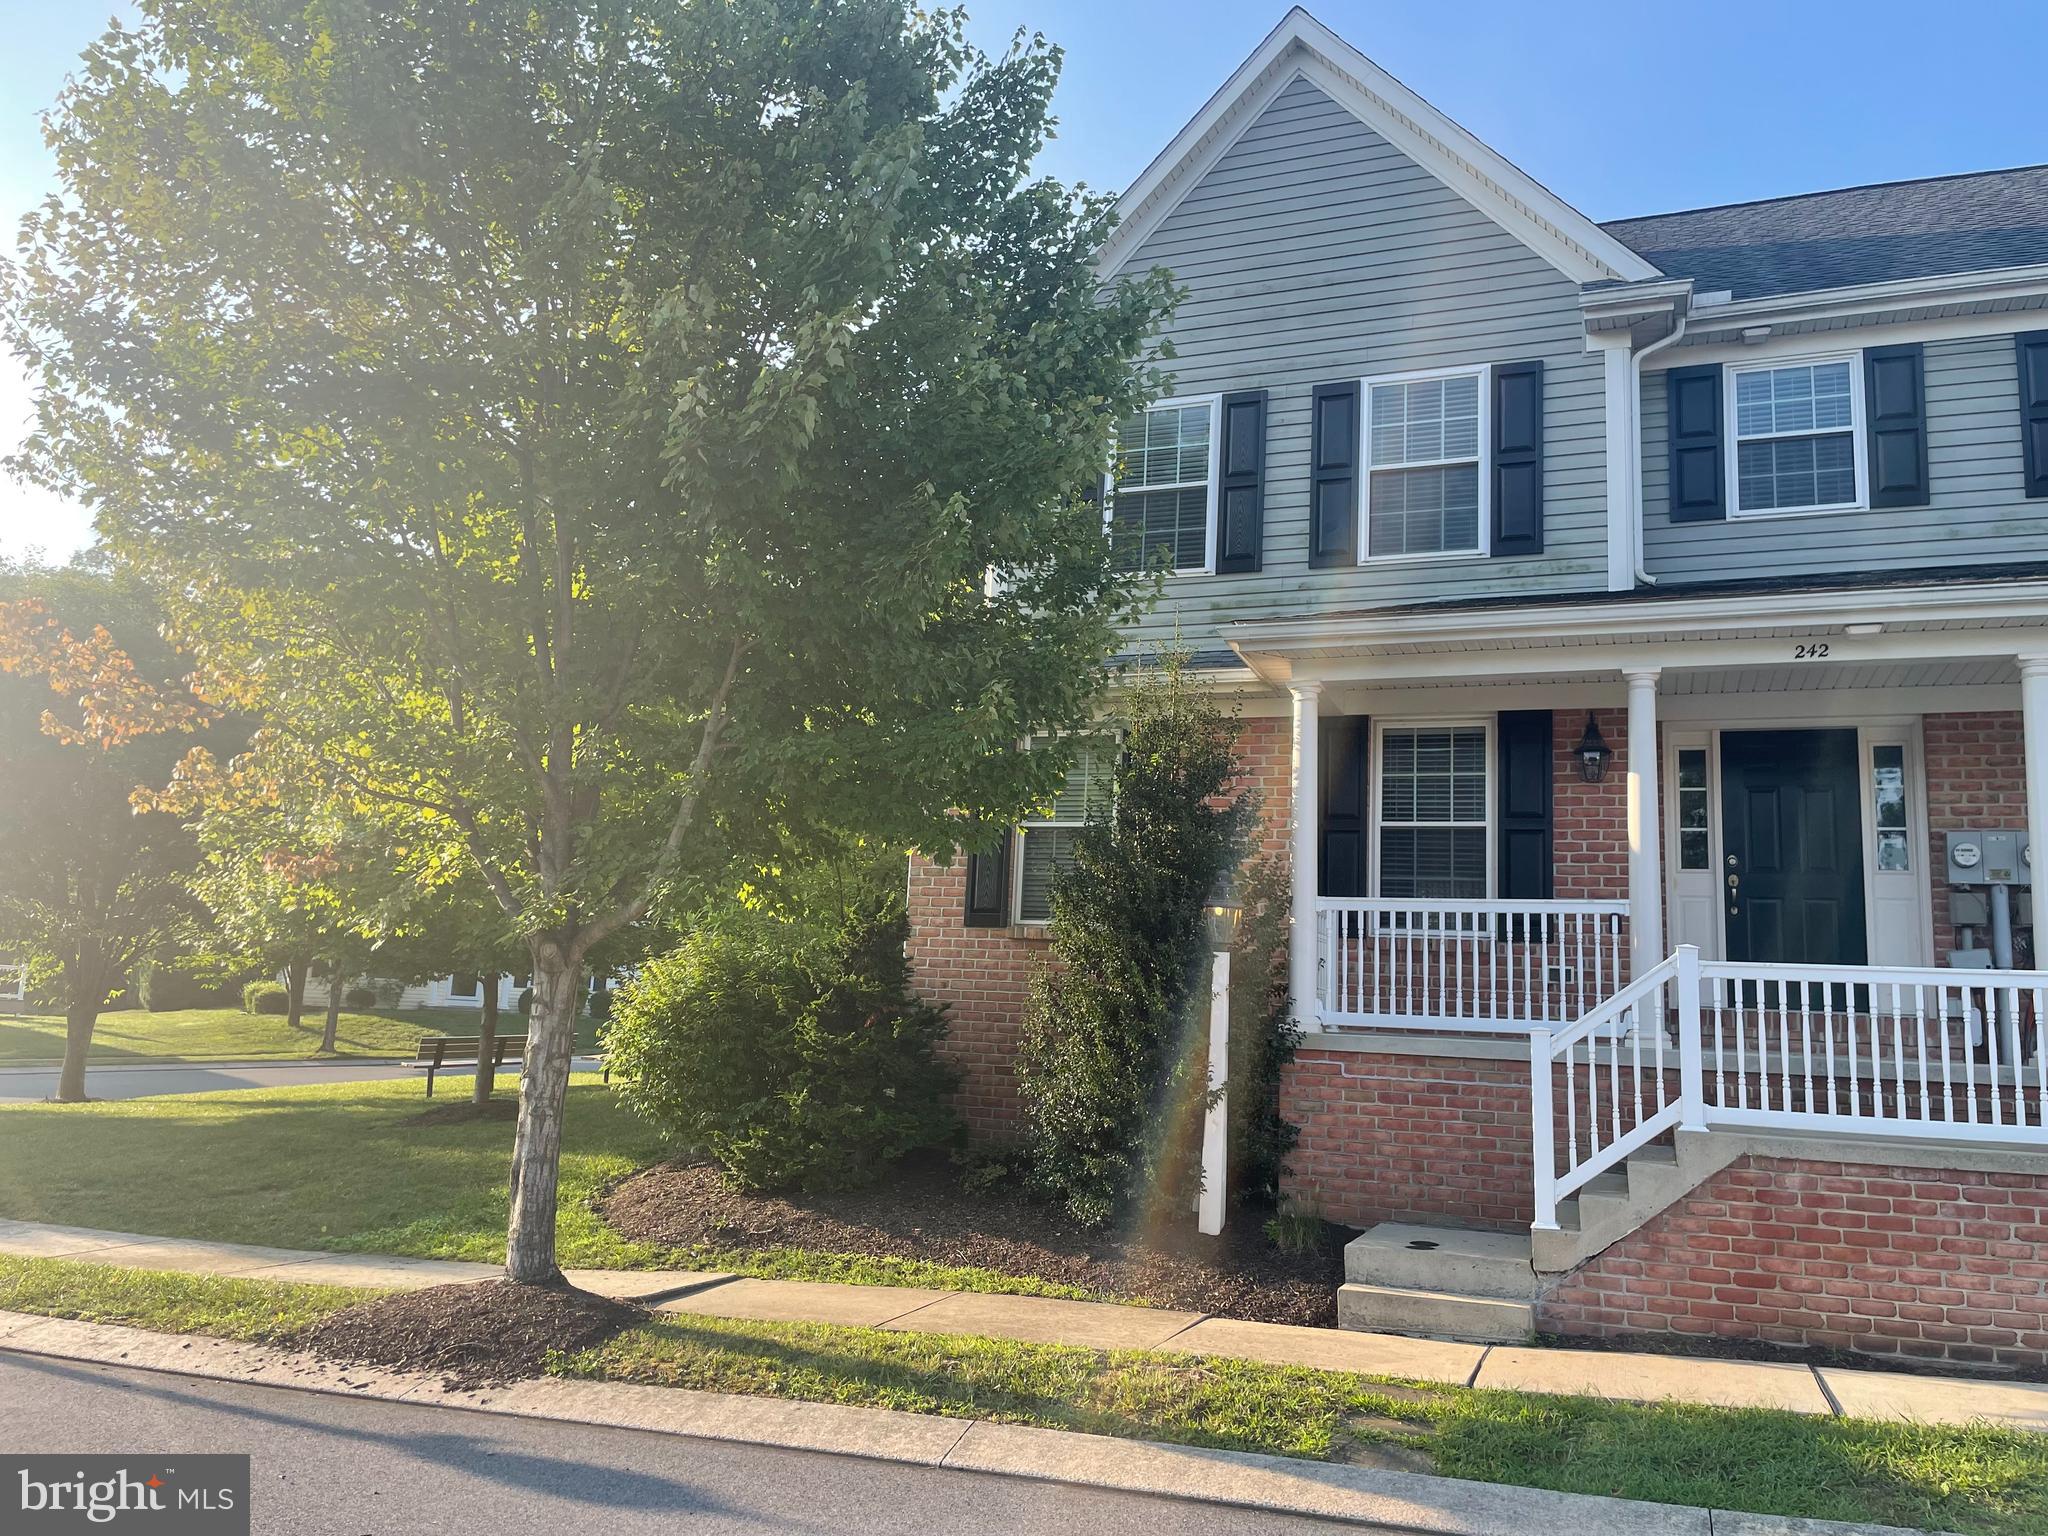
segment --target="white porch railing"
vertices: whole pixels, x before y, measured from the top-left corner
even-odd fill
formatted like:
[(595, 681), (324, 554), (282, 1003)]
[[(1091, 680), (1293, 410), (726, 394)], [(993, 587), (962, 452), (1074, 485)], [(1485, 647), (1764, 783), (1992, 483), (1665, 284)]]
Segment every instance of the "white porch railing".
[(1627, 972), (1628, 904), (1624, 901), (1411, 901), (1390, 899), (1323, 898), (1318, 901), (1318, 1016), (1325, 1028), (1377, 1027), (1523, 1034), (1533, 1025), (1563, 1026), (1577, 1020), (1620, 988)]
[(2038, 1024), (2048, 1013), (2048, 972), (1753, 964), (1706, 962), (1701, 966), (1703, 1040), (1714, 1061), (1705, 1089), (1707, 1123), (1797, 1130), (1852, 1131), (1933, 1138), (2047, 1142), (2048, 1054), (2039, 1049)]
[(1693, 946), (1685, 946), (1563, 1030), (1531, 1029), (1535, 1227), (1556, 1228), (1557, 1203), (1671, 1128), (1735, 1128), (2048, 1145), (2048, 1055), (2039, 1028), (2048, 1017), (2048, 972), (1702, 962)]
[[(1535, 1226), (1555, 1229), (1557, 1203), (1678, 1124), (1700, 1125), (1702, 1065), (1697, 1014), (1699, 987), (1697, 950), (1687, 945), (1559, 1032), (1538, 1028), (1530, 1032)], [(1667, 1036), (1665, 1021), (1674, 1009), (1680, 1022), (1674, 1045)], [(1674, 1085), (1669, 1074), (1675, 1068), (1681, 1081)]]

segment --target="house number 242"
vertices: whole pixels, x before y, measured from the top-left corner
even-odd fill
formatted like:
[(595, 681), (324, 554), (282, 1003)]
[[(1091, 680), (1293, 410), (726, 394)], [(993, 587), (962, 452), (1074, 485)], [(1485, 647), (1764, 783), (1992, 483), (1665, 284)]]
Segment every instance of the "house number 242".
[(1814, 642), (1810, 643), (1800, 643), (1795, 646), (1795, 660), (1826, 659), (1830, 653), (1830, 645), (1826, 642)]

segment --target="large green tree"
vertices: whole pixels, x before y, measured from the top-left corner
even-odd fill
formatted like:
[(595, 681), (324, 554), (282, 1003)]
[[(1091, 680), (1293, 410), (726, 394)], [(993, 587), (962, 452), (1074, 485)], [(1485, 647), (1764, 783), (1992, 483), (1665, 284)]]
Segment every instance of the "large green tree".
[(949, 845), (955, 809), (1002, 819), (1048, 790), (1061, 764), (1012, 751), (1019, 737), (1086, 719), (1131, 586), (1115, 572), (1096, 511), (1078, 494), (1104, 467), (1107, 426), (1153, 386), (1143, 355), (1172, 294), (1163, 273), (1102, 290), (1092, 265), (1110, 218), (1107, 202), (1032, 178), (1060, 56), (1034, 38), (993, 59), (966, 46), (958, 13), (919, 13), (900, 0), (668, 0), (544, 6), (513, 0), (143, 0), (141, 21), (90, 48), (48, 125), (62, 190), (27, 222), (9, 304), (13, 342), (40, 372), (39, 427), (21, 457), (29, 473), (95, 501), (109, 542), (159, 580), (219, 691), (319, 755), (342, 782), (410, 817), (412, 837), (470, 858), (531, 952), (532, 1039), (513, 1158), (508, 1273), (552, 1281), (557, 1158), (580, 971), (591, 949), (644, 917), (673, 883), (812, 825), (852, 826), (905, 847)]

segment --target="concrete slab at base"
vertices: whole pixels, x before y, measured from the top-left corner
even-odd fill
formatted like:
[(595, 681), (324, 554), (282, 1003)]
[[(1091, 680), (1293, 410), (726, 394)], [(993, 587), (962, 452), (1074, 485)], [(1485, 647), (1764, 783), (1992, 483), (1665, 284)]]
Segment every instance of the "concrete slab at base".
[(2012, 1428), (2048, 1433), (2048, 1385), (1929, 1377), (1909, 1373), (1868, 1371), (1821, 1367), (1817, 1374), (1845, 1416), (1937, 1424), (1967, 1425), (1980, 1422)]
[(1344, 1284), (1337, 1293), (1339, 1328), (1376, 1332), (1401, 1333), (1491, 1343), (1524, 1342), (1534, 1333), (1533, 1308), (1529, 1302), (1351, 1283)]
[(1345, 1246), (1345, 1279), (1363, 1284), (1531, 1301), (1537, 1293), (1528, 1233), (1509, 1233), (1387, 1222), (1375, 1225)]
[(1628, 1352), (1571, 1351), (1500, 1347), (1489, 1351), (1474, 1381), (1474, 1386), (1647, 1402), (1674, 1400), (1734, 1407), (1756, 1407), (1827, 1416), (1832, 1410), (1809, 1366), (1785, 1363), (1718, 1360)]
[(1255, 1323), (1213, 1317), (1204, 1319), (1158, 1346), (1163, 1349), (1458, 1386), (1469, 1383), (1487, 1350), (1482, 1345), (1339, 1329)]

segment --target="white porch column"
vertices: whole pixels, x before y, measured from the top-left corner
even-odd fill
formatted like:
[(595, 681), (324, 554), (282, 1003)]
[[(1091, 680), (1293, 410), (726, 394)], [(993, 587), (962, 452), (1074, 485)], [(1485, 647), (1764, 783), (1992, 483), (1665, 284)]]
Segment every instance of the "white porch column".
[[(2021, 677), (2028, 829), (2032, 867), (2041, 868), (2048, 859), (2048, 656), (2032, 655), (2018, 658)], [(2043, 963), (2037, 954), (2036, 965)]]
[(1627, 687), (1627, 812), (1632, 978), (1663, 960), (1661, 844), (1659, 809), (1659, 757), (1656, 732), (1656, 694), (1659, 672), (1658, 668), (1624, 670)]
[(1317, 1029), (1318, 929), (1316, 906), (1318, 891), (1319, 789), (1319, 698), (1322, 684), (1310, 681), (1292, 685), (1292, 756), (1290, 989), (1296, 1019), (1305, 1030)]

